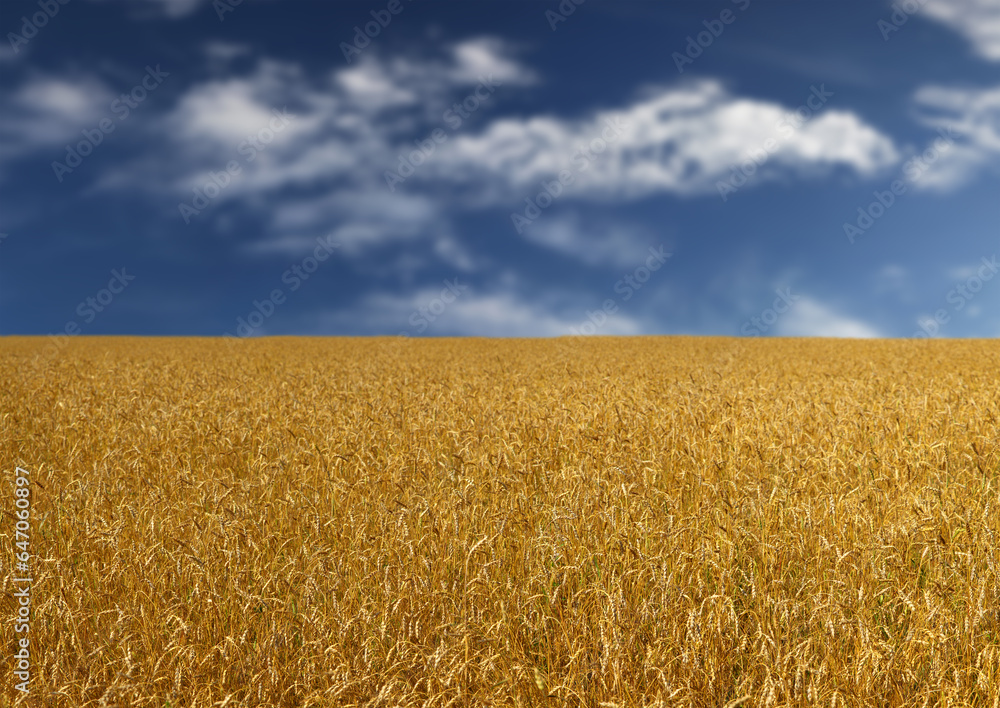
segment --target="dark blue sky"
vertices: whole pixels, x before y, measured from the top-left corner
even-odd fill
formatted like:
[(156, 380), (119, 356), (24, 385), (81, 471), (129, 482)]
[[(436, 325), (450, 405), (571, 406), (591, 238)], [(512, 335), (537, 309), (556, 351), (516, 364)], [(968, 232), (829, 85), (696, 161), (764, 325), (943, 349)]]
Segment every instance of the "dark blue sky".
[(990, 0), (783, 2), (490, 2), (245, 0), (1, 0), (0, 22), (0, 334), (312, 335), (547, 336), (566, 334), (664, 334), (995, 337), (1000, 334), (1000, 228), (1000, 3)]

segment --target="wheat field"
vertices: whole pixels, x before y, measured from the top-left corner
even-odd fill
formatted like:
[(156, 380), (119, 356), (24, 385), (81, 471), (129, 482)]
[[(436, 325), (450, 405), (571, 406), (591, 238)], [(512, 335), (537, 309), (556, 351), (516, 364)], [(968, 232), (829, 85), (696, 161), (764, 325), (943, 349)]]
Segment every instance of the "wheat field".
[(998, 420), (1000, 343), (985, 341), (881, 341), (696, 338), (582, 338), (522, 340), (74, 338), (57, 346), (43, 338), (0, 339), (4, 558), (13, 558), (15, 466), (31, 475), (31, 693), (23, 697), (10, 680), (15, 605), (10, 564), (4, 563), (5, 705), (112, 706), (996, 706), (1000, 701), (1000, 590), (995, 549), (1000, 524)]

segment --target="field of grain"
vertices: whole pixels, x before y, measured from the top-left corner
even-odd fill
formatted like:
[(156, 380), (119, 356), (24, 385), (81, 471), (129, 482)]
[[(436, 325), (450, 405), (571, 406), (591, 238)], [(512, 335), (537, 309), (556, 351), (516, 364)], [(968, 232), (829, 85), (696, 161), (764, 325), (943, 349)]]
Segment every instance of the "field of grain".
[(1000, 696), (1000, 588), (998, 584), (1000, 343), (982, 341), (865, 341), (693, 338), (515, 340), (275, 339), (252, 340), (77, 338), (57, 347), (44, 338), (0, 339), (0, 458), (3, 475), (2, 555), (13, 558), (15, 466), (32, 476), (32, 693), (22, 699), (10, 680), (14, 613), (11, 564), (3, 564), (4, 704), (79, 706), (726, 706), (998, 705)]

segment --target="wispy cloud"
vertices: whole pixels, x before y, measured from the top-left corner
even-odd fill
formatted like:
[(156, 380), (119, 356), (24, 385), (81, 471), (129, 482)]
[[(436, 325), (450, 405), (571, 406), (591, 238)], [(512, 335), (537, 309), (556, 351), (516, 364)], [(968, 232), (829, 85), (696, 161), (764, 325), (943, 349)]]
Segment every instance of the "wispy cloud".
[[(777, 147), (758, 180), (789, 175), (810, 175), (838, 165), (868, 176), (896, 163), (899, 157), (892, 140), (847, 110), (828, 110), (804, 123), (796, 121), (792, 107), (731, 94), (717, 81), (705, 80), (680, 86), (651, 90), (642, 98), (617, 110), (601, 111), (584, 118), (572, 119), (547, 116), (496, 120), (477, 135), (462, 136), (443, 148), (431, 174), (436, 179), (448, 178), (481, 185), (483, 197), (495, 201), (510, 201), (554, 178), (562, 169), (578, 171), (571, 193), (577, 197), (610, 200), (628, 200), (658, 193), (697, 195), (716, 191), (716, 181), (725, 178), (748, 157), (747, 150), (773, 139)], [(607, 132), (622, 131), (613, 138)]]
[[(428, 326), (420, 333), (436, 336), (458, 336), (548, 337), (568, 335), (573, 327), (580, 326), (579, 317), (573, 318), (569, 313), (559, 314), (550, 306), (523, 298), (510, 290), (485, 293), (470, 293), (462, 295), (431, 321), (425, 316), (418, 318)], [(361, 323), (365, 330), (374, 333), (411, 333), (411, 317), (439, 294), (439, 287), (425, 288), (406, 295), (371, 294), (347, 307), (317, 315), (313, 320), (318, 333), (324, 334)], [(642, 324), (625, 314), (616, 314), (603, 330), (601, 334), (637, 334), (645, 330)]]
[(179, 19), (189, 16), (203, 6), (209, 5), (213, 0), (89, 0), (98, 3), (119, 3), (135, 17), (139, 19), (157, 19), (163, 17), (171, 19)]
[(571, 209), (547, 219), (542, 219), (528, 226), (523, 233), (525, 240), (591, 266), (603, 265), (620, 268), (633, 267), (647, 255), (648, 247), (663, 242), (663, 236), (652, 233), (647, 227), (607, 218), (586, 219), (577, 211)]
[(921, 0), (920, 11), (927, 17), (942, 23), (964, 36), (971, 44), (976, 53), (983, 58), (992, 61), (1000, 61), (1000, 5), (994, 0)]
[(779, 336), (800, 337), (872, 338), (877, 338), (883, 336), (879, 330), (863, 320), (843, 314), (829, 305), (811, 297), (801, 296), (792, 308), (778, 320), (774, 330)]
[[(81, 129), (92, 128), (99, 119), (109, 115), (113, 95), (103, 82), (91, 76), (62, 76), (34, 73), (13, 92), (8, 105), (0, 119), (0, 160), (6, 160), (43, 151), (47, 152), (80, 136)], [(60, 159), (64, 156), (57, 151), (49, 155), (49, 159)]]
[(920, 88), (915, 95), (914, 101), (919, 121), (930, 127), (946, 130), (954, 144), (937, 151), (933, 163), (927, 163), (926, 175), (922, 176), (919, 185), (924, 188), (952, 190), (968, 182), (983, 170), (996, 172), (1000, 162), (1000, 86), (989, 88), (959, 88), (934, 85)]

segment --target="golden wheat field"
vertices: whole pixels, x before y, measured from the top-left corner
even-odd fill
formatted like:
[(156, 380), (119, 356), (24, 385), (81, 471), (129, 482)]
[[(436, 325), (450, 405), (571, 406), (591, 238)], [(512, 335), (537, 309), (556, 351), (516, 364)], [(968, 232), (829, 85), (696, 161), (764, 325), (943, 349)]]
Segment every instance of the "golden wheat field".
[(998, 584), (1000, 343), (984, 341), (880, 341), (682, 338), (512, 340), (75, 338), (57, 350), (44, 338), (0, 339), (2, 378), (3, 557), (14, 558), (15, 467), (27, 469), (31, 484), (31, 680), (27, 697), (13, 688), (14, 569), (4, 563), (5, 704), (76, 706), (858, 706), (999, 705), (1000, 695), (1000, 588)]

